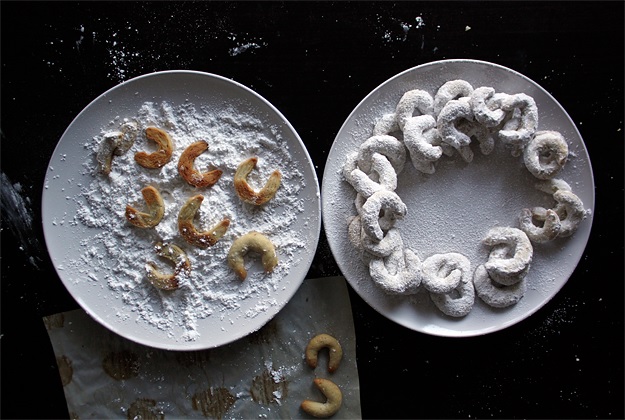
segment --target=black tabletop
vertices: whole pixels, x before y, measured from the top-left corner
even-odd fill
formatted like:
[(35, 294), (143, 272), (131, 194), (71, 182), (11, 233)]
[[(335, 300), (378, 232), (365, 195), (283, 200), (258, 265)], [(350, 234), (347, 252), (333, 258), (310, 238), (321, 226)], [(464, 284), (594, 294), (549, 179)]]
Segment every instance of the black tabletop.
[[(46, 250), (41, 221), (41, 199), (46, 169), (58, 140), (77, 114), (97, 96), (123, 81), (150, 72), (185, 68), (217, 74), (250, 87), (278, 108), (292, 124), (307, 147), (321, 181), (328, 152), (341, 125), (360, 100), (387, 79), (417, 65), (442, 59), (467, 58), (493, 62), (520, 72), (545, 88), (567, 111), (583, 136), (591, 160), (597, 192), (592, 234), (578, 267), (560, 292), (534, 315), (501, 331), (473, 338), (443, 338), (416, 332), (396, 324), (374, 311), (350, 288), (357, 343), (363, 418), (624, 418), (623, 275), (623, 20), (624, 2), (64, 2), (1, 2), (2, 164), (2, 418), (66, 418), (68, 414), (52, 348), (41, 317), (78, 308), (54, 270)], [(341, 275), (322, 231), (317, 252), (307, 278)]]

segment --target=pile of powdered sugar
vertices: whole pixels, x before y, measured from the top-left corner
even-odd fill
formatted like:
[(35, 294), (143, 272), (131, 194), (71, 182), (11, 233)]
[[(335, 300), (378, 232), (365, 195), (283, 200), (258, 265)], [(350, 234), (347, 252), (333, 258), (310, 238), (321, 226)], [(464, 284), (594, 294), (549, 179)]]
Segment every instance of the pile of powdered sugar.
[[(306, 240), (293, 226), (305, 207), (300, 192), (305, 186), (305, 179), (290, 153), (289, 146), (276, 127), (269, 126), (257, 118), (227, 107), (215, 110), (188, 103), (180, 104), (145, 102), (135, 115), (120, 115), (101, 128), (101, 133), (85, 144), (93, 159), (83, 163), (84, 169), (93, 175), (93, 181), (81, 189), (76, 220), (97, 233), (81, 243), (83, 251), (79, 261), (75, 261), (74, 265), (88, 268), (84, 274), (92, 281), (105, 285), (124, 306), (113, 309), (119, 317), (126, 319), (134, 318), (166, 332), (170, 338), (192, 341), (199, 337), (197, 322), (210, 316), (224, 318), (226, 312), (239, 309), (242, 301), (254, 299), (255, 304), (239, 315), (244, 318), (252, 318), (271, 307), (283, 303), (274, 301), (275, 291), (284, 287), (281, 283), (297, 259), (298, 251), (305, 247)], [(249, 276), (242, 282), (227, 265), (226, 258), (232, 240), (252, 230), (262, 232), (274, 243), (279, 259), (278, 265), (271, 274), (265, 274), (256, 258), (245, 258)], [(154, 247), (157, 242), (167, 242), (179, 245), (186, 253), (192, 266), (190, 275), (181, 278), (180, 289), (170, 292), (155, 289), (146, 279), (146, 263), (153, 260), (162, 272), (172, 272), (171, 264), (156, 255)], [(178, 232), (177, 219), (180, 208), (190, 197), (200, 193), (205, 197), (194, 223), (199, 231), (209, 229), (225, 217), (232, 222), (225, 236), (213, 246), (203, 249), (187, 244)], [(251, 156), (258, 156), (258, 164), (247, 179), (253, 188), (260, 189), (275, 168), (282, 172), (282, 182), (275, 197), (265, 205), (257, 207), (243, 203), (234, 192), (233, 177), (239, 163)], [(110, 175), (99, 173), (95, 158), (102, 136), (107, 132), (117, 130), (126, 121), (136, 121), (140, 130), (133, 147), (123, 155), (114, 157)], [(187, 184), (178, 173), (177, 162), (183, 150), (190, 144), (200, 140), (208, 141), (209, 149), (195, 159), (196, 168), (202, 172), (218, 168), (224, 172), (213, 187), (199, 189)], [(155, 151), (155, 145), (142, 134), (147, 126), (160, 127), (169, 133), (175, 145), (172, 159), (162, 169), (144, 169), (133, 160), (137, 151)], [(125, 218), (125, 205), (131, 205), (141, 211), (146, 207), (140, 190), (150, 184), (159, 190), (165, 203), (165, 215), (155, 228), (143, 229), (132, 226)], [(181, 337), (173, 337), (174, 327), (184, 331)]]

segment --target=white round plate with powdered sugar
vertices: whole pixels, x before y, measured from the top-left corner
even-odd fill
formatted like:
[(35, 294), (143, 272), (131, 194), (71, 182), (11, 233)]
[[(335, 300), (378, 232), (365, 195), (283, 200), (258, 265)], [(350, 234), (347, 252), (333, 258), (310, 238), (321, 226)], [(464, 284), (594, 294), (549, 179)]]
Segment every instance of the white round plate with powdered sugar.
[[(333, 254), (343, 274), (358, 294), (377, 311), (391, 320), (410, 329), (437, 336), (462, 337), (481, 335), (501, 330), (523, 320), (541, 308), (565, 285), (583, 255), (590, 234), (594, 204), (594, 182), (588, 154), (579, 132), (565, 110), (552, 96), (536, 83), (519, 73), (496, 64), (474, 60), (445, 60), (421, 65), (398, 74), (377, 87), (358, 104), (338, 132), (328, 158), (322, 181), (322, 207), (325, 231)], [(474, 88), (486, 86), (507, 94), (525, 93), (535, 99), (538, 110), (538, 129), (559, 131), (567, 140), (569, 147), (569, 159), (557, 177), (565, 180), (583, 202), (588, 215), (572, 236), (534, 245), (533, 259), (527, 277), (527, 290), (519, 302), (505, 308), (492, 308), (476, 296), (473, 307), (467, 315), (459, 317), (446, 316), (432, 302), (429, 294), (421, 287), (417, 293), (405, 296), (387, 294), (372, 281), (367, 264), (349, 240), (347, 231), (350, 218), (357, 215), (355, 204), (356, 192), (342, 175), (347, 155), (357, 151), (362, 143), (372, 136), (372, 129), (383, 115), (394, 113), (399, 100), (405, 92), (416, 89), (425, 90), (433, 96), (446, 81), (467, 80)], [(472, 270), (488, 259), (488, 250), (481, 242), (488, 230), (497, 226), (517, 227), (520, 209), (537, 206), (549, 207), (550, 196), (536, 189), (537, 179), (525, 167), (522, 156), (514, 157), (499, 141), (491, 154), (483, 155), (472, 141), (474, 159), (468, 164), (456, 154), (439, 158), (434, 174), (425, 174), (416, 170), (408, 157), (403, 170), (398, 176), (396, 192), (408, 208), (406, 215), (395, 224), (401, 233), (404, 246), (414, 251), (421, 261), (434, 254), (453, 252), (464, 254), (470, 261)]]
[[(245, 86), (217, 75), (192, 71), (165, 71), (140, 76), (116, 86), (95, 99), (74, 119), (61, 138), (51, 158), (44, 185), (42, 215), (45, 238), (52, 262), (65, 286), (86, 312), (109, 329), (133, 341), (153, 347), (172, 350), (196, 350), (216, 347), (233, 341), (259, 329), (279, 312), (299, 288), (311, 265), (321, 229), (319, 182), (309, 155), (298, 134), (282, 114), (266, 100)], [(242, 282), (227, 264), (226, 257), (233, 240), (252, 230), (261, 232), (274, 243), (279, 264), (267, 275), (258, 258), (252, 254), (245, 258), (248, 275)], [(204, 249), (185, 242), (177, 230), (178, 212), (187, 199), (197, 194), (205, 196), (194, 222), (198, 230), (208, 230), (224, 217), (231, 220), (227, 233), (214, 245)], [(186, 253), (191, 265), (190, 274), (181, 278), (179, 289), (171, 291), (158, 290), (146, 278), (146, 263), (153, 262), (161, 272), (173, 272), (173, 267), (155, 253), (156, 242), (174, 243)], [(276, 168), (283, 175), (276, 196), (261, 207), (243, 203), (234, 191), (233, 178), (239, 163), (255, 155), (259, 162), (248, 178), (250, 186), (258, 190)], [(208, 141), (209, 149), (195, 159), (195, 167), (202, 172), (217, 168), (224, 171), (216, 184), (207, 188), (197, 188), (186, 183), (177, 171), (178, 158), (186, 147), (199, 140)], [(132, 148), (120, 156), (114, 156), (109, 175), (102, 174), (95, 157), (105, 134), (119, 130), (122, 124), (129, 121), (137, 123), (138, 134)], [(147, 126), (155, 126), (167, 131), (175, 143), (171, 160), (160, 169), (145, 169), (134, 161), (135, 152), (157, 150), (144, 134)], [(149, 185), (155, 187), (163, 197), (165, 211), (162, 221), (154, 228), (137, 228), (125, 219), (126, 204), (143, 211), (145, 205), (140, 190)]]

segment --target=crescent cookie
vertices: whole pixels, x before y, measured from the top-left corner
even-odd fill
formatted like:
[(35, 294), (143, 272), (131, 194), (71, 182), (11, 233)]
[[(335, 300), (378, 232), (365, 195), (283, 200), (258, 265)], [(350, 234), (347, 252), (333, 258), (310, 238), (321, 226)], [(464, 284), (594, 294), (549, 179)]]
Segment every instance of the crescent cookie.
[(484, 265), (479, 265), (475, 271), (473, 279), (476, 294), (488, 305), (497, 308), (504, 308), (518, 303), (525, 294), (527, 287), (526, 279), (524, 278), (513, 284), (507, 286), (499, 283), (490, 277), (487, 270)]
[(388, 159), (385, 156), (378, 153), (373, 153), (372, 160), (371, 171), (377, 174), (378, 182), (374, 181), (371, 177), (358, 168), (353, 169), (347, 179), (357, 192), (366, 198), (370, 197), (374, 193), (378, 191), (385, 190), (395, 191), (397, 184), (397, 175)]
[[(554, 239), (559, 235), (561, 228), (560, 218), (554, 210), (550, 209), (538, 209), (540, 208), (531, 209), (527, 208), (522, 210), (519, 219), (520, 228), (528, 237), (533, 243), (545, 243)], [(545, 210), (543, 215), (541, 210)]]
[(569, 151), (567, 142), (559, 132), (553, 131), (537, 131), (535, 135), (529, 142), (524, 150), (523, 154), (524, 162), (527, 168), (536, 178), (543, 179), (551, 179), (559, 173), (565, 164), (568, 158)]
[(418, 111), (418, 115), (432, 115), (433, 111), (434, 100), (430, 94), (423, 90), (415, 89), (404, 93), (398, 102), (395, 112), (395, 118), (399, 129), (404, 130), (406, 122), (416, 114), (414, 113)]
[(110, 173), (114, 156), (120, 156), (126, 153), (131, 148), (135, 141), (137, 133), (137, 124), (134, 122), (126, 122), (121, 126), (119, 131), (116, 131), (105, 133), (98, 149), (96, 157), (100, 171), (107, 176)]
[(178, 215), (178, 229), (181, 236), (190, 244), (203, 248), (215, 245), (226, 233), (230, 224), (230, 220), (226, 218), (217, 223), (214, 227), (207, 231), (199, 232), (193, 223), (193, 221), (199, 209), (204, 198), (202, 195), (195, 195), (187, 200), (187, 201), (181, 208)]
[(451, 292), (459, 286), (462, 281), (467, 281), (470, 270), (470, 261), (464, 255), (453, 252), (441, 254), (435, 254), (427, 258), (423, 261), (422, 270), (423, 273), (422, 284), (425, 289), (432, 293), (444, 294)]
[(434, 102), (433, 106), (434, 110), (434, 115), (439, 115), (443, 108), (449, 101), (464, 97), (468, 97), (473, 93), (473, 88), (471, 84), (464, 80), (459, 79), (446, 82), (439, 88), (434, 97)]
[(113, 132), (109, 132), (104, 134), (98, 150), (96, 154), (96, 159), (99, 169), (103, 174), (107, 175), (111, 172), (113, 158), (116, 150), (117, 149), (123, 135), (120, 131), (115, 131)]
[(558, 190), (553, 194), (553, 198), (558, 202), (554, 210), (560, 218), (561, 229), (558, 235), (560, 237), (567, 237), (572, 235), (578, 228), (581, 222), (587, 217), (588, 213), (584, 208), (583, 202), (573, 192), (564, 190)]
[(383, 238), (384, 234), (380, 225), (380, 215), (383, 210), (385, 217), (389, 217), (393, 219), (397, 218), (401, 218), (407, 213), (407, 207), (396, 193), (392, 191), (381, 190), (374, 193), (365, 202), (360, 211), (362, 227), (365, 233), (370, 237), (379, 241)]
[(430, 297), (437, 308), (447, 315), (453, 317), (462, 317), (467, 315), (471, 310), (474, 304), (475, 298), (475, 292), (474, 285), (470, 277), (466, 278), (462, 278), (459, 285), (450, 292), (448, 293), (430, 293)]
[(135, 154), (135, 161), (141, 166), (150, 169), (156, 169), (160, 168), (170, 161), (174, 148), (172, 139), (166, 131), (156, 127), (147, 127), (145, 131), (146, 138), (156, 143), (158, 148), (156, 152), (149, 153), (141, 151)]
[(281, 183), (281, 174), (279, 170), (274, 170), (264, 185), (259, 191), (255, 191), (247, 182), (247, 176), (256, 166), (258, 159), (257, 157), (250, 157), (239, 164), (234, 176), (234, 187), (237, 194), (241, 200), (249, 204), (259, 206), (265, 204), (274, 197)]
[(278, 258), (273, 243), (264, 235), (256, 231), (252, 231), (234, 240), (230, 248), (227, 257), (228, 264), (242, 281), (247, 277), (247, 272), (244, 265), (244, 258), (250, 251), (261, 255), (261, 259), (265, 273), (271, 273), (278, 263)]
[(190, 185), (200, 188), (213, 186), (220, 178), (223, 171), (219, 169), (215, 169), (207, 172), (202, 173), (195, 168), (195, 159), (209, 148), (207, 141), (198, 141), (189, 145), (182, 153), (179, 159), (178, 166), (178, 171), (182, 178)]
[(126, 219), (132, 224), (137, 227), (144, 228), (152, 228), (159, 224), (163, 217), (165, 208), (163, 200), (158, 190), (150, 185), (140, 190), (145, 201), (147, 208), (147, 212), (142, 212), (129, 205), (126, 206), (125, 215)]
[(360, 145), (358, 152), (358, 167), (365, 173), (370, 173), (372, 164), (372, 158), (375, 152), (385, 156), (390, 162), (397, 174), (402, 173), (406, 158), (406, 150), (404, 144), (395, 137), (388, 135), (379, 135), (370, 137)]
[(488, 128), (474, 121), (466, 120), (461, 120), (457, 125), (457, 130), (471, 138), (476, 138), (479, 143), (480, 150), (484, 155), (488, 155), (495, 149), (495, 138)]
[(342, 404), (342, 393), (339, 387), (330, 380), (321, 378), (315, 378), (313, 381), (314, 384), (326, 398), (326, 402), (319, 402), (311, 400), (304, 400), (301, 404), (301, 409), (310, 415), (319, 418), (327, 418), (332, 416), (338, 412)]
[(408, 295), (417, 293), (419, 287), (422, 281), (422, 273), (421, 262), (417, 255), (409, 249), (404, 249), (400, 247), (394, 250), (388, 257), (376, 257), (371, 259), (369, 263), (369, 269), (372, 280), (387, 293), (399, 295)]
[(189, 275), (191, 268), (190, 261), (182, 249), (173, 244), (158, 242), (155, 247), (157, 255), (167, 259), (174, 265), (174, 272), (170, 274), (161, 273), (153, 262), (148, 262), (146, 265), (147, 277), (151, 284), (157, 288), (163, 290), (176, 290), (179, 286), (179, 281), (178, 276), (183, 275)]
[(473, 112), (470, 105), (469, 100), (465, 98), (448, 101), (438, 115), (437, 122), (437, 127), (442, 138), (442, 141), (450, 145), (456, 149), (469, 145), (471, 141), (470, 137), (457, 129), (456, 124), (464, 120), (473, 120)]
[(362, 248), (368, 253), (375, 257), (383, 258), (389, 256), (394, 250), (403, 248), (403, 241), (400, 234), (399, 229), (392, 227), (387, 230), (387, 231), (383, 238), (379, 241), (372, 239), (361, 231), (360, 238)]
[(434, 167), (433, 162), (437, 161), (443, 154), (442, 148), (434, 144), (439, 136), (436, 127), (436, 121), (432, 115), (422, 115), (409, 118), (404, 126), (404, 143), (409, 153), (414, 167), (424, 173), (434, 173)]
[(482, 242), (486, 245), (492, 248), (488, 260), (484, 265), (490, 277), (503, 285), (511, 285), (523, 279), (528, 272), (533, 255), (533, 248), (528, 237), (522, 230), (511, 227), (494, 227), (489, 230)]
[(512, 113), (511, 120), (505, 123), (503, 129), (499, 131), (498, 135), (501, 140), (512, 148), (512, 156), (520, 156), (524, 148), (535, 133), (538, 125), (538, 110), (535, 102), (533, 98), (522, 93), (504, 96), (501, 102), (501, 109)]
[(478, 87), (470, 94), (470, 104), (473, 110), (473, 114), (476, 121), (480, 124), (488, 128), (498, 126), (503, 121), (506, 116), (506, 112), (501, 109), (501, 101), (497, 100), (498, 96), (493, 87)]
[(329, 373), (333, 373), (338, 369), (343, 356), (343, 350), (338, 340), (329, 334), (322, 333), (311, 338), (305, 350), (305, 359), (309, 367), (313, 369), (316, 368), (318, 361), (318, 355), (321, 350), (326, 348), (328, 351), (328, 364), (327, 369)]

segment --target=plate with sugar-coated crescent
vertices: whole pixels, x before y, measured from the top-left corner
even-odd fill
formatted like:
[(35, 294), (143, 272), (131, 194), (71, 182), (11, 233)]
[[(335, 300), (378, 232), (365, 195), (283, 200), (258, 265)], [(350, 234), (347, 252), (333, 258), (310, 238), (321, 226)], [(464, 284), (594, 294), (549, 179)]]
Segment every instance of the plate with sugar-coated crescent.
[(489, 62), (459, 59), (431, 62), (403, 71), (379, 85), (357, 105), (340, 129), (330, 150), (322, 180), (322, 209), (325, 230), (332, 253), (350, 285), (374, 309), (392, 321), (413, 330), (435, 336), (458, 337), (478, 336), (502, 330), (531, 316), (557, 294), (572, 275), (583, 254), (590, 234), (594, 207), (594, 182), (590, 159), (580, 133), (563, 107), (542, 87), (517, 71)]
[(75, 117), (60, 139), (49, 161), (42, 199), (42, 221), (47, 248), (59, 278), (81, 307), (103, 326), (136, 343), (168, 350), (200, 350), (224, 345), (260, 329), (284, 307), (299, 288), (312, 262), (322, 226), (319, 184), (312, 161), (298, 133), (279, 110), (249, 87), (218, 75), (194, 71), (174, 70), (146, 74), (126, 81), (99, 95)]

